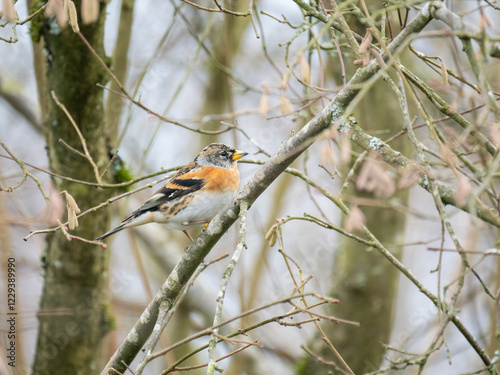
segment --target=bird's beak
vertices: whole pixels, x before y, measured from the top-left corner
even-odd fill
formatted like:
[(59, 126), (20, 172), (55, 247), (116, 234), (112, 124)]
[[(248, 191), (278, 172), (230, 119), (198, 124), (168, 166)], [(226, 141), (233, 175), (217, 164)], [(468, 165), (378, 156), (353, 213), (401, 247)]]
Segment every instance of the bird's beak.
[(249, 153), (237, 150), (236, 150), (233, 155), (232, 160), (235, 161), (240, 159), (247, 155)]

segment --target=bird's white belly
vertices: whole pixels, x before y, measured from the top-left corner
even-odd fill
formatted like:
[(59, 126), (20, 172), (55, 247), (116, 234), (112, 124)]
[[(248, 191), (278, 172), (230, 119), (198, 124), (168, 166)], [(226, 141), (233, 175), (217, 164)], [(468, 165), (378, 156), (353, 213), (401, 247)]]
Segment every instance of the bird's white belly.
[[(176, 230), (185, 230), (200, 226), (208, 222), (223, 208), (229, 203), (234, 196), (235, 192), (226, 192), (228, 193), (210, 195), (206, 194), (195, 195), (191, 202), (174, 216), (164, 219), (167, 227)], [(162, 215), (159, 211), (158, 214)]]

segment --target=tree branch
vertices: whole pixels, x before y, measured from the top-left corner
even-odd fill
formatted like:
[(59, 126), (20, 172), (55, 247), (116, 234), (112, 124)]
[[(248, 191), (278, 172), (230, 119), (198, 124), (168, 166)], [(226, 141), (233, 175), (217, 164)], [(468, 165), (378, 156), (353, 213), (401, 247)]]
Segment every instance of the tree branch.
[[(409, 163), (408, 159), (385, 144), (377, 138), (371, 136), (347, 119), (356, 97), (361, 90), (362, 84), (371, 78), (380, 68), (379, 63), (374, 59), (365, 67), (358, 69), (350, 81), (322, 111), (301, 129), (287, 140), (282, 143), (279, 149), (245, 185), (229, 205), (219, 213), (193, 242), (141, 316), (103, 370), (102, 375), (112, 368), (122, 373), (135, 357), (153, 330), (161, 303), (171, 309), (181, 291), (204, 258), (227, 230), (237, 219), (242, 206), (249, 209), (255, 201), (269, 186), (296, 158), (321, 136), (323, 132), (331, 127), (338, 127), (340, 131), (350, 130), (351, 139), (366, 149), (373, 149), (378, 145), (384, 160), (390, 164), (405, 168)], [(392, 54), (397, 53), (411, 34), (420, 32), (424, 28), (431, 18), (427, 4), (395, 39), (387, 47), (387, 51)], [(500, 219), (487, 209), (479, 205), (475, 213), (484, 220), (500, 227)], [(452, 190), (443, 185), (439, 185), (439, 194), (444, 203), (457, 205)], [(424, 176), (421, 180), (421, 186), (429, 190), (428, 183)], [(385, 61), (389, 58), (385, 52), (380, 55)], [(454, 321), (457, 327), (460, 323), (457, 317)], [(483, 360), (489, 361), (488, 356), (482, 356)], [(465, 211), (469, 207), (457, 206)]]

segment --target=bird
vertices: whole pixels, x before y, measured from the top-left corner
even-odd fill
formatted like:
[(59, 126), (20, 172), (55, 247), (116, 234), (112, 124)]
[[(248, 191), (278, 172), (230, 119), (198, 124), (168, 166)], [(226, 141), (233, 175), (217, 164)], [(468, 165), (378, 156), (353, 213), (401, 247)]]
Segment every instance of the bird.
[(175, 173), (167, 184), (157, 191), (140, 207), (127, 217), (116, 227), (95, 239), (95, 241), (100, 241), (124, 229), (153, 222), (165, 224), (167, 228), (175, 230), (182, 230), (191, 241), (194, 241), (187, 230), (210, 222), (213, 217), (233, 198), (238, 188), (240, 179), (236, 161), (249, 154), (222, 143), (212, 143), (205, 147), (194, 160)]

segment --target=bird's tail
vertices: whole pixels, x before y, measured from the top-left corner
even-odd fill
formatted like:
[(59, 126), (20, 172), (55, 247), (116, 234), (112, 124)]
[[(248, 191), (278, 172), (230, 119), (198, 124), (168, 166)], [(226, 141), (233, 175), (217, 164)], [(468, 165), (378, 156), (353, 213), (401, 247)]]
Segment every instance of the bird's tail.
[(126, 225), (130, 223), (128, 221), (124, 221), (126, 222), (123, 222), (118, 226), (102, 235), (96, 238), (95, 241), (101, 241), (110, 236), (126, 228)]
[(152, 215), (147, 215), (145, 214), (151, 211), (144, 211), (139, 209), (134, 212), (129, 216), (123, 220), (121, 224), (104, 234), (96, 238), (95, 241), (100, 241), (126, 228), (134, 227), (154, 221)]

